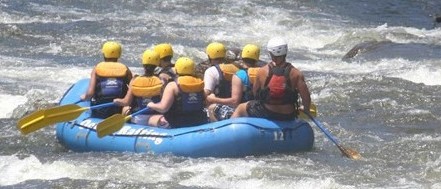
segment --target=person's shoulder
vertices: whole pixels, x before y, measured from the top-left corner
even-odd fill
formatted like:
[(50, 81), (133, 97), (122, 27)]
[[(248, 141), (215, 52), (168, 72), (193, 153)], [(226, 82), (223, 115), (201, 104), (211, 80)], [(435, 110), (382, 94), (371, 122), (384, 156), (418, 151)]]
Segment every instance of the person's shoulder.
[(291, 63), (289, 62), (285, 62), (291, 67), (291, 71), (301, 71)]
[(268, 63), (260, 67), (259, 71), (268, 70), (269, 70), (270, 66), (271, 63)]
[(175, 81), (171, 81), (167, 83), (165, 87), (165, 89), (173, 89), (174, 91), (175, 87), (177, 90), (177, 83)]
[(213, 73), (217, 73), (217, 68), (214, 66), (210, 66), (212, 67), (207, 68), (205, 72), (206, 73), (211, 73), (209, 74)]
[(294, 78), (297, 78), (304, 77), (302, 72), (297, 68), (293, 66), (291, 69), (290, 74), (289, 73), (290, 77)]

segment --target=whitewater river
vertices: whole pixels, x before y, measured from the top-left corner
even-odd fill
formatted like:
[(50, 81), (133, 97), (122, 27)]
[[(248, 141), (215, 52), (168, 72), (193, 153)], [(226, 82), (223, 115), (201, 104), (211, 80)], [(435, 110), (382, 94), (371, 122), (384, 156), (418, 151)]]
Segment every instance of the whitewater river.
[[(125, 1), (108, 0), (80, 1), (56, 0), (0, 0), (0, 188), (255, 188), (441, 188), (441, 24), (437, 24), (434, 17), (441, 14), (441, 2), (433, 0), (404, 1), (400, 0), (377, 1), (371, 0), (349, 1), (342, 0), (324, 1), (229, 0), (219, 1), (172, 0), (154, 1), (129, 0)], [(264, 48), (267, 41), (274, 36), (284, 36), (289, 44), (288, 60), (304, 72), (314, 101), (319, 107), (318, 118), (344, 146), (357, 150), (364, 158), (356, 161), (343, 157), (337, 147), (312, 123), (315, 134), (315, 145), (312, 151), (292, 154), (277, 154), (239, 158), (190, 158), (165, 155), (122, 153), (80, 153), (70, 151), (56, 141), (54, 126), (49, 126), (23, 137), (16, 128), (17, 120), (27, 113), (57, 104), (67, 88), (79, 79), (88, 77), (93, 66), (102, 60), (101, 45), (107, 40), (117, 40), (123, 44), (122, 62), (128, 65), (134, 73), (141, 73), (140, 56), (145, 49), (162, 42), (172, 43), (175, 52), (174, 61), (180, 56), (189, 56), (199, 62), (206, 58), (204, 50), (209, 43), (215, 41), (223, 42), (228, 48), (241, 47), (250, 42), (262, 47), (261, 59), (270, 60)], [(347, 54), (354, 46), (353, 53)]]

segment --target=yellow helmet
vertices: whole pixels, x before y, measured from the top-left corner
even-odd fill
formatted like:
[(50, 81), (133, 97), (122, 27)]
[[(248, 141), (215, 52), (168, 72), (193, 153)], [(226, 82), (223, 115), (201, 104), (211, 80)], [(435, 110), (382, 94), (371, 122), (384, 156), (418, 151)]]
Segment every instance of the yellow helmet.
[(224, 45), (222, 43), (214, 42), (208, 45), (206, 49), (206, 53), (207, 53), (210, 59), (225, 58), (226, 53), (226, 49)]
[(154, 52), (155, 50), (158, 54), (159, 53), (161, 59), (168, 56), (173, 56), (173, 52), (172, 47), (170, 44), (166, 43), (161, 43), (163, 44), (159, 44), (154, 47)]
[(174, 65), (177, 74), (180, 75), (193, 75), (195, 70), (195, 65), (194, 61), (190, 58), (186, 57), (181, 57), (176, 61), (175, 66)]
[(159, 66), (160, 62), (159, 54), (157, 52), (150, 50), (145, 50), (142, 56), (142, 64), (145, 65), (152, 65)]
[(260, 48), (258, 46), (251, 44), (249, 44), (243, 47), (241, 57), (246, 58), (252, 59), (257, 61), (259, 60), (260, 52)]
[(119, 58), (121, 56), (121, 52), (122, 50), (121, 45), (117, 42), (113, 41), (109, 41), (105, 43), (104, 44), (102, 48), (102, 53), (103, 53), (105, 58)]

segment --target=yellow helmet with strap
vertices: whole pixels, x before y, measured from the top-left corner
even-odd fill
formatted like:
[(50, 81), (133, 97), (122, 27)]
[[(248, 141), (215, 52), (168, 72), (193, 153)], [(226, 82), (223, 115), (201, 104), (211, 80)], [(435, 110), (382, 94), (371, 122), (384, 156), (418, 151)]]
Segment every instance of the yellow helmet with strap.
[(166, 43), (163, 43), (159, 44), (154, 47), (154, 52), (155, 50), (158, 54), (159, 52), (160, 59), (161, 59), (168, 56), (173, 56), (173, 50), (171, 44)]
[(109, 41), (105, 43), (104, 44), (102, 48), (102, 52), (105, 58), (119, 58), (121, 56), (121, 52), (122, 50), (121, 45), (117, 42), (113, 41)]
[(151, 50), (145, 50), (142, 56), (142, 64), (145, 65), (150, 65), (159, 66), (160, 62), (160, 57), (159, 53), (156, 52)]
[(176, 61), (175, 66), (174, 65), (177, 74), (180, 75), (193, 75), (195, 70), (195, 64), (193, 60), (187, 57), (181, 57)]
[(221, 43), (217, 42), (213, 42), (208, 45), (206, 49), (206, 52), (210, 59), (225, 58), (226, 54), (226, 50), (225, 46)]
[(241, 57), (243, 58), (247, 58), (252, 59), (257, 61), (259, 60), (260, 52), (260, 48), (258, 46), (251, 44), (245, 45), (242, 51)]

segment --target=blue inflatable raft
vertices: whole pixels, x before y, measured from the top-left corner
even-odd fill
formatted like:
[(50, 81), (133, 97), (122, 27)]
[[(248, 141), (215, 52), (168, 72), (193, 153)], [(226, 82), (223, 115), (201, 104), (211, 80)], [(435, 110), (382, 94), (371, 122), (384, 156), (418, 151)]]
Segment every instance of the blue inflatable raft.
[[(291, 153), (311, 150), (314, 142), (314, 134), (312, 129), (308, 123), (300, 119), (288, 122), (274, 121), (258, 118), (238, 118), (184, 128), (166, 129), (126, 123), (121, 130), (111, 135), (106, 136), (102, 138), (98, 138), (95, 128), (102, 119), (92, 118), (90, 109), (76, 119), (70, 122), (59, 123), (56, 127), (56, 135), (58, 140), (69, 149), (76, 151), (113, 151), (146, 152), (156, 154), (168, 153), (179, 156), (194, 157), (240, 157), (256, 155), (264, 155), (274, 153)], [(60, 105), (71, 104), (75, 103), (81, 106), (89, 106), (90, 102), (80, 102), (79, 98), (86, 90), (88, 86), (88, 79), (84, 79), (79, 81), (68, 90), (60, 101)]]

